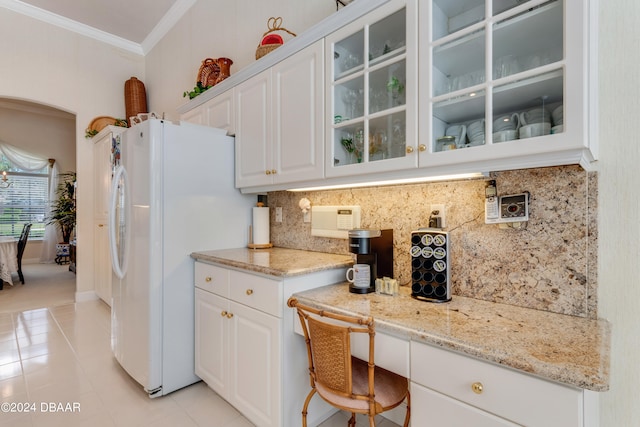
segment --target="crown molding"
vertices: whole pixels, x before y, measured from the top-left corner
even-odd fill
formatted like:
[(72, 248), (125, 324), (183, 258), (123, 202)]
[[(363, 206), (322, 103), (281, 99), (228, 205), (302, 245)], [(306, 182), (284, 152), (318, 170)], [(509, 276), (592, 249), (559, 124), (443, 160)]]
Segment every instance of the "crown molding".
[(141, 47), (144, 55), (148, 54), (153, 48), (177, 23), (198, 0), (177, 0), (174, 4), (153, 29), (141, 44)]
[(0, 0), (0, 7), (5, 8), (41, 21), (114, 46), (132, 53), (143, 56), (151, 50), (195, 3), (198, 0), (178, 0), (165, 15), (141, 44), (130, 41), (106, 32), (61, 16), (18, 0)]

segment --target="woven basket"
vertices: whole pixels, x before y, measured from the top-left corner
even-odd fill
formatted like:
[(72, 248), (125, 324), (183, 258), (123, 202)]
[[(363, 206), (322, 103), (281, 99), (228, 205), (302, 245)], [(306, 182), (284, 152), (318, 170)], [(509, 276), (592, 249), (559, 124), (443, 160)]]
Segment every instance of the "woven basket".
[(206, 87), (215, 85), (219, 76), (220, 72), (220, 67), (217, 60), (212, 58), (206, 58), (202, 63), (198, 72), (197, 82), (201, 82), (202, 86)]
[(268, 30), (263, 35), (261, 41), (256, 50), (256, 54), (255, 55), (256, 59), (259, 59), (277, 48), (282, 46), (283, 42), (273, 43), (268, 43), (265, 39), (269, 34), (274, 33), (280, 31), (286, 32), (296, 38), (296, 34), (281, 26), (282, 22), (282, 17), (270, 17), (267, 24)]
[(145, 87), (143, 83), (135, 77), (132, 77), (126, 81), (124, 89), (125, 93), (125, 102), (126, 118), (129, 123), (131, 127), (130, 117), (135, 116), (139, 113), (148, 113)]

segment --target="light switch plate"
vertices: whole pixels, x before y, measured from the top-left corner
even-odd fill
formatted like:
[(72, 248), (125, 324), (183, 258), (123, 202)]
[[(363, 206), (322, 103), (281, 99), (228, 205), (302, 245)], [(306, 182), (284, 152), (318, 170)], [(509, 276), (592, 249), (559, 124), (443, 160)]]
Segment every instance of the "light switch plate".
[(361, 210), (360, 206), (311, 206), (311, 235), (321, 237), (329, 237), (347, 239), (349, 230), (353, 229), (360, 228), (361, 214)]

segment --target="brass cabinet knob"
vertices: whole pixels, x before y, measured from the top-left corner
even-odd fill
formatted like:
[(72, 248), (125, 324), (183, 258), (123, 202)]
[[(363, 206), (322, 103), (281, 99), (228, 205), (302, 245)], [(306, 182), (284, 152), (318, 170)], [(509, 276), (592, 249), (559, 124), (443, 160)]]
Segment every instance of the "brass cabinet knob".
[(276, 174), (277, 172), (274, 168), (272, 171), (271, 169), (271, 174)]
[(226, 317), (228, 316), (228, 312), (227, 311), (223, 311), (220, 313), (222, 317)]
[(270, 175), (271, 174), (271, 170), (267, 170), (265, 173), (267, 174), (265, 175)]
[(425, 144), (420, 144), (419, 147), (419, 151), (423, 152), (427, 150), (427, 148)]
[(212, 281), (212, 277), (208, 276), (205, 278), (205, 282), (210, 282)]
[(104, 227), (104, 224), (98, 224), (99, 229), (100, 228)]
[(413, 153), (414, 149), (412, 146), (407, 146), (406, 149), (406, 153), (409, 154)]
[(477, 394), (481, 394), (483, 391), (483, 386), (481, 382), (474, 382), (471, 386), (472, 391)]
[(228, 312), (226, 315), (226, 317), (230, 319), (231, 318), (233, 317), (233, 313)]
[(247, 289), (246, 291), (246, 295), (252, 295), (254, 291), (251, 289)]

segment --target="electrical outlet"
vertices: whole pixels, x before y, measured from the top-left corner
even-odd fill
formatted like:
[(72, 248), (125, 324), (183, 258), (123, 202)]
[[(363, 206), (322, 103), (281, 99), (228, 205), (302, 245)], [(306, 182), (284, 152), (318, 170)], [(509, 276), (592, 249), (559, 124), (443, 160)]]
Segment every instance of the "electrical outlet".
[[(429, 216), (431, 217), (432, 215), (440, 218), (440, 227), (445, 229), (446, 225), (446, 209), (445, 204), (431, 204), (430, 207)], [(431, 214), (435, 211), (439, 211), (437, 215), (435, 215)]]
[(275, 222), (280, 223), (284, 220), (283, 219), (282, 207), (276, 207), (275, 210)]

